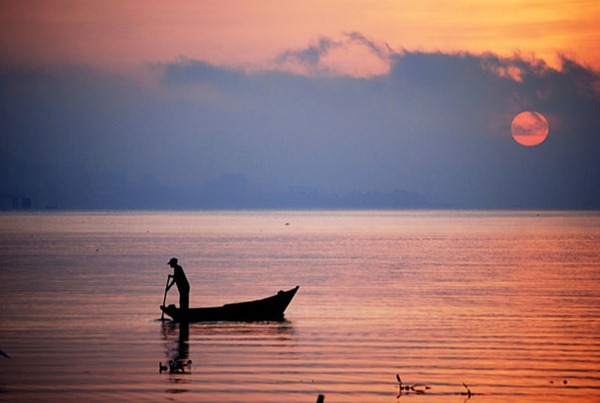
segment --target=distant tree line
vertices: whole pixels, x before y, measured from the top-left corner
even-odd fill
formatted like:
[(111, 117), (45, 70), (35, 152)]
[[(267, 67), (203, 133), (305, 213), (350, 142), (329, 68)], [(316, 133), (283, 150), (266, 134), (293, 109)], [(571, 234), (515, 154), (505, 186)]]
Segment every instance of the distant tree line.
[[(162, 184), (148, 175), (137, 182), (131, 183), (120, 177), (107, 174), (95, 174), (71, 171), (69, 172), (56, 172), (55, 176), (45, 174), (38, 177), (22, 177), (19, 186), (31, 196), (17, 199), (6, 191), (7, 196), (0, 201), (0, 210), (31, 209), (91, 210), (102, 209), (298, 209), (380, 209), (419, 208), (427, 206), (425, 201), (417, 195), (400, 190), (394, 190), (389, 192), (363, 191), (356, 190), (344, 192), (329, 191), (320, 188), (305, 186), (286, 187), (281, 185), (252, 184), (243, 173), (225, 173), (196, 187), (188, 186), (171, 186)], [(0, 192), (14, 186), (13, 180), (0, 182)]]

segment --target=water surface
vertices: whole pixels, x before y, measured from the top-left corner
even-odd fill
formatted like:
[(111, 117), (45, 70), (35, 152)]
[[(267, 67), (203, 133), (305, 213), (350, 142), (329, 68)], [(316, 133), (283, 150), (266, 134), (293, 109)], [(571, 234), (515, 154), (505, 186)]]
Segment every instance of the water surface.
[[(0, 294), (2, 298), (0, 345), (12, 358), (0, 358), (0, 400), (100, 401), (315, 402), (318, 394), (324, 394), (327, 402), (464, 402), (465, 382), (478, 402), (600, 402), (600, 214), (583, 212), (499, 212), (281, 211), (277, 212), (77, 213), (0, 214)], [(166, 262), (177, 255), (192, 285), (191, 306), (207, 306), (264, 297), (299, 284), (300, 289), (287, 311), (285, 323), (220, 323), (192, 324), (187, 328), (158, 321), (168, 267)], [(193, 360), (190, 374), (159, 373), (159, 363), (171, 359)], [(428, 385), (425, 395), (409, 391), (398, 396), (397, 373), (405, 383)], [(175, 288), (168, 295), (168, 303), (178, 302)]]

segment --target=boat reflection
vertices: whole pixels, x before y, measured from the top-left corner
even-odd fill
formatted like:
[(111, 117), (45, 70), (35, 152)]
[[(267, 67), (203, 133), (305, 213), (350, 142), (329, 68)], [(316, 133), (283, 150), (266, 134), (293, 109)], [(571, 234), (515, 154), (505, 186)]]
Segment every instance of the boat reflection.
[(283, 346), (294, 344), (296, 340), (294, 327), (289, 320), (271, 322), (217, 322), (195, 323), (190, 324), (185, 322), (180, 323), (169, 321), (163, 323), (161, 328), (164, 345), (166, 362), (159, 362), (159, 372), (172, 374), (187, 374), (191, 373), (192, 360), (190, 358), (190, 328), (193, 335), (193, 341), (199, 345), (208, 340), (227, 340), (227, 345), (231, 346), (239, 343), (245, 345), (250, 341), (260, 341), (269, 340)]
[[(257, 376), (254, 370), (248, 371), (248, 368), (254, 368), (256, 357), (268, 357), (279, 362), (280, 368), (274, 373), (264, 374), (268, 377), (276, 377), (288, 371), (284, 369), (296, 364), (298, 355), (298, 336), (296, 330), (291, 322), (285, 320), (274, 322), (213, 322), (191, 323), (164, 322), (161, 326), (161, 335), (164, 352), (161, 371), (168, 380), (166, 391), (170, 395), (198, 391), (198, 381), (202, 379), (202, 385), (209, 390), (220, 390), (233, 374), (242, 378)], [(222, 401), (221, 391), (213, 396), (211, 392), (204, 390), (204, 401)], [(191, 365), (193, 359), (193, 370)]]

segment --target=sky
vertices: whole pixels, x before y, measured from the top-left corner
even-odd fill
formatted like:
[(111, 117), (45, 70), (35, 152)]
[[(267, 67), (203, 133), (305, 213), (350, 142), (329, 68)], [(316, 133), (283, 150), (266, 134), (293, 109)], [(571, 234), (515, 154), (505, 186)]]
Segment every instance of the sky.
[[(293, 206), (293, 197), (311, 197), (316, 207), (350, 199), (376, 194), (396, 206), (462, 208), (600, 208), (600, 2), (594, 1), (420, 1), (317, 1), (88, 1), (56, 0), (17, 2), (0, 0), (0, 193), (6, 206), (9, 194), (31, 197), (35, 207), (96, 208), (158, 207), (163, 208)], [(538, 113), (548, 121), (547, 136), (538, 146), (524, 146), (512, 137), (511, 120), (524, 110)]]

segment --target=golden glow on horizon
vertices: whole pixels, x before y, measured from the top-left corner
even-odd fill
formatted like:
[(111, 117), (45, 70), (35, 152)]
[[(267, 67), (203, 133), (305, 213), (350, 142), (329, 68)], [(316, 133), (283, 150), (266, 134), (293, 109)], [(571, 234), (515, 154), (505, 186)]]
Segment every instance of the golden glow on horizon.
[(537, 112), (526, 111), (516, 115), (511, 124), (511, 130), (514, 140), (518, 143), (524, 146), (536, 146), (545, 141), (549, 132), (548, 122), (542, 114)]
[[(0, 58), (4, 64), (39, 64), (83, 63), (101, 67), (118, 68), (136, 66), (141, 63), (173, 61), (180, 57), (204, 60), (211, 63), (240, 66), (265, 66), (284, 50), (304, 48), (321, 36), (338, 38), (345, 33), (356, 31), (376, 41), (388, 44), (393, 49), (453, 52), (466, 51), (474, 53), (493, 52), (507, 57), (516, 52), (542, 58), (552, 65), (557, 65), (556, 54), (565, 54), (600, 70), (600, 29), (600, 3), (595, 0), (550, 1), (515, 0), (496, 4), (472, 0), (407, 2), (380, 0), (367, 3), (359, 0), (255, 1), (233, 0), (224, 2), (182, 0), (174, 3), (161, 1), (81, 2), (66, 0), (49, 0), (44, 2), (4, 2), (0, 7)], [(354, 59), (351, 74), (362, 74), (358, 61)], [(367, 67), (366, 72), (379, 70)]]

